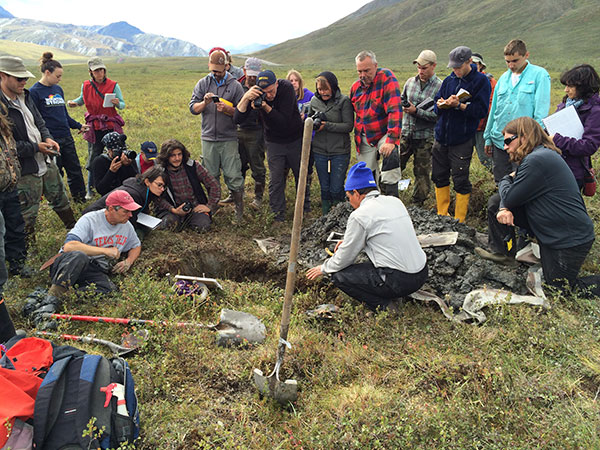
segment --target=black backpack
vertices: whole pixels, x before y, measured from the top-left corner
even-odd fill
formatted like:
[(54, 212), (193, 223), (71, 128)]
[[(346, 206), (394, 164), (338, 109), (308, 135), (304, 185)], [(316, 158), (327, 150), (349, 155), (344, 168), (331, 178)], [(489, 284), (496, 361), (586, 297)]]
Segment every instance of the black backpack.
[[(35, 402), (33, 447), (40, 450), (74, 450), (94, 448), (116, 448), (123, 443), (133, 443), (139, 434), (139, 414), (133, 379), (127, 362), (120, 358), (107, 359), (99, 355), (86, 354), (82, 356), (68, 356), (58, 360), (53, 364), (40, 387)], [(114, 390), (115, 383), (123, 386), (123, 397)], [(92, 423), (96, 431), (84, 433)]]

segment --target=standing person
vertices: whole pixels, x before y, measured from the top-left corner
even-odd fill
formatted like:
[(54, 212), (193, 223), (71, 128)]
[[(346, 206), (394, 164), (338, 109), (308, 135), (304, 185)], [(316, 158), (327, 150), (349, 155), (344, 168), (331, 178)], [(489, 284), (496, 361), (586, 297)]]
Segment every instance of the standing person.
[(146, 141), (141, 144), (140, 151), (136, 157), (135, 162), (137, 173), (141, 174), (155, 166), (156, 159), (158, 155), (158, 151), (157, 147), (155, 143), (151, 141)]
[[(428, 277), (427, 258), (419, 243), (410, 217), (406, 208), (400, 199), (381, 195), (377, 188), (372, 172), (364, 162), (358, 162), (349, 171), (345, 186), (346, 195), (354, 210), (349, 216), (343, 240), (337, 246), (334, 255), (321, 265), (313, 267), (307, 271), (307, 279), (312, 280), (324, 274), (331, 274), (334, 285), (350, 296), (364, 303), (370, 310), (386, 309), (393, 299), (406, 296), (421, 288)], [(370, 260), (364, 263), (354, 264), (355, 259), (363, 249)]]
[(199, 80), (195, 87), (189, 104), (190, 112), (195, 115), (202, 114), (202, 136), (203, 162), (205, 167), (216, 180), (220, 180), (220, 173), (222, 169), (225, 183), (232, 194), (237, 221), (241, 221), (243, 217), (244, 180), (241, 175), (241, 162), (238, 150), (237, 131), (233, 118), (235, 107), (243, 96), (243, 89), (240, 83), (226, 71), (227, 54), (220, 50), (215, 50), (210, 54), (208, 63), (210, 74)]
[(578, 277), (579, 271), (594, 242), (594, 225), (587, 212), (576, 182), (571, 171), (561, 156), (561, 152), (533, 118), (521, 117), (508, 123), (503, 131), (504, 147), (512, 162), (517, 164), (516, 171), (503, 177), (499, 184), (499, 207), (495, 212), (489, 211), (488, 218), (490, 252), (480, 248), (474, 250), (480, 257), (501, 263), (512, 261), (504, 243), (505, 235), (514, 238), (514, 224), (528, 230), (535, 236), (540, 247), (541, 262), (545, 283), (562, 291), (575, 288), (592, 289), (582, 294), (600, 296), (600, 276)]
[[(432, 150), (432, 179), (435, 184), (437, 215), (447, 215), (450, 202), (450, 179), (451, 175), (456, 195), (455, 218), (461, 222), (465, 221), (472, 186), (469, 177), (469, 172), (473, 149), (473, 141), (480, 119), (487, 115), (491, 88), (487, 77), (477, 71), (477, 67), (472, 61), (470, 47), (460, 46), (450, 51), (448, 68), (452, 68), (452, 73), (445, 78), (439, 91), (434, 98), (436, 103), (435, 110), (439, 117), (435, 130), (435, 140)], [(461, 95), (465, 90), (467, 94)]]
[(77, 129), (80, 133), (85, 132), (89, 129), (89, 125), (83, 125), (70, 117), (67, 111), (64, 93), (59, 84), (63, 74), (63, 68), (59, 61), (54, 60), (52, 52), (47, 52), (42, 55), (40, 69), (43, 77), (30, 88), (30, 95), (44, 119), (46, 126), (55, 140), (60, 146), (60, 153), (56, 158), (56, 162), (62, 174), (63, 167), (66, 172), (68, 184), (73, 200), (77, 202), (84, 202), (86, 191), (79, 159), (73, 138), (70, 129)]
[[(285, 191), (287, 170), (291, 167), (297, 186), (299, 176), (302, 142), (303, 124), (297, 107), (295, 93), (292, 85), (288, 80), (277, 79), (274, 73), (268, 69), (259, 73), (256, 86), (251, 87), (243, 96), (236, 108), (234, 119), (238, 124), (245, 120), (252, 110), (258, 110), (265, 134), (265, 138), (267, 150), (267, 159), (270, 173), (269, 188), (269, 196), (270, 206), (277, 222), (285, 221), (286, 202)], [(304, 207), (306, 211), (307, 199), (305, 198)]]
[(21, 58), (3, 55), (0, 59), (1, 99), (8, 111), (8, 116), (12, 124), (12, 133), (14, 137), (21, 167), (21, 176), (18, 182), (18, 191), (21, 208), (28, 240), (33, 241), (35, 237), (35, 226), (42, 194), (46, 197), (53, 209), (68, 230), (75, 225), (75, 220), (63, 182), (53, 157), (60, 152), (60, 145), (54, 141), (25, 85), (31, 74), (25, 67)]
[(564, 136), (558, 133), (551, 136), (554, 143), (561, 151), (564, 159), (574, 175), (580, 190), (584, 187), (584, 178), (591, 168), (591, 156), (600, 148), (600, 99), (599, 95), (600, 79), (595, 69), (587, 64), (580, 64), (563, 73), (560, 78), (560, 82), (565, 86), (564, 90), (566, 94), (557, 108), (558, 111), (572, 105), (576, 110), (584, 129), (583, 135), (580, 139)]
[[(246, 171), (249, 165), (255, 185), (255, 198), (249, 206), (254, 209), (261, 208), (266, 181), (266, 170), (264, 162), (265, 156), (265, 147), (263, 127), (260, 118), (259, 111), (255, 109), (251, 109), (249, 113), (238, 125), (237, 133), (238, 139), (238, 149), (242, 165), (242, 176), (245, 178)], [(239, 80), (245, 93), (252, 87), (256, 85), (257, 77), (261, 70), (261, 61), (257, 58), (248, 58), (245, 63), (244, 69), (244, 76)], [(229, 203), (233, 201), (232, 197)]]
[(294, 69), (288, 71), (286, 78), (292, 85), (294, 89), (296, 97), (298, 108), (301, 114), (303, 112), (303, 108), (308, 105), (312, 98), (314, 93), (305, 87), (304, 86), (304, 82), (301, 73)]
[(20, 174), (20, 167), (16, 150), (16, 144), (12, 136), (11, 127), (6, 115), (6, 111), (2, 103), (0, 103), (0, 343), (5, 342), (15, 335), (15, 329), (3, 296), (3, 289), (8, 277), (6, 261), (21, 261), (22, 265), (26, 255), (24, 225), (20, 210), (17, 192), (17, 184)]
[(198, 162), (190, 158), (190, 153), (182, 143), (174, 139), (170, 139), (162, 143), (160, 154), (158, 158), (158, 164), (164, 168), (167, 175), (166, 184), (166, 192), (157, 202), (157, 216), (163, 219), (162, 227), (176, 228), (180, 230), (185, 227), (189, 227), (199, 232), (208, 230), (212, 222), (212, 215), (218, 208), (218, 204), (221, 194), (221, 189), (218, 181)]
[(515, 167), (510, 163), (508, 155), (503, 149), (503, 140), (502, 131), (508, 122), (519, 117), (525, 116), (533, 118), (540, 123), (548, 114), (550, 106), (550, 77), (547, 71), (541, 67), (533, 65), (528, 61), (529, 53), (524, 42), (513, 38), (504, 48), (504, 56), (508, 69), (498, 80), (495, 88), (484, 135), (486, 153), (493, 158), (493, 173), (496, 184), (506, 175), (512, 172)]
[[(487, 117), (482, 118), (480, 122), (475, 135), (473, 144), (476, 150), (479, 159), (482, 165), (484, 165), (488, 170), (493, 171), (493, 160), (485, 153), (485, 142), (483, 136), (487, 121), (488, 115)], [(486, 65), (481, 54), (477, 53), (473, 53), (472, 58), (473, 61), (477, 66), (479, 72), (485, 74), (490, 82), (491, 89), (490, 102), (490, 108), (493, 99), (493, 95), (497, 81), (492, 74), (485, 72)]]
[[(95, 57), (88, 61), (90, 80), (86, 80), (82, 85), (80, 97), (68, 102), (69, 107), (75, 107), (85, 105), (87, 110), (85, 117), (86, 124), (90, 127), (88, 131), (84, 133), (84, 139), (92, 145), (88, 147), (88, 158), (86, 168), (88, 172), (88, 191), (86, 197), (91, 198), (93, 183), (92, 165), (95, 158), (101, 154), (103, 150), (102, 139), (106, 134), (113, 131), (123, 134), (124, 121), (116, 109), (122, 110), (126, 107), (120, 87), (118, 83), (106, 77), (107, 69), (101, 58)], [(105, 106), (105, 99), (107, 94), (113, 94), (116, 96), (107, 103), (111, 106)]]
[(230, 52), (225, 49), (221, 47), (213, 47), (209, 52), (209, 57), (213, 52), (217, 50), (222, 52), (226, 54), (227, 59), (226, 60), (225, 70), (241, 83), (241, 79), (244, 77), (244, 72), (242, 68), (233, 65), (232, 57)]
[[(380, 182), (381, 194), (398, 196), (398, 183), (401, 178), (401, 173), (398, 148), (400, 142), (402, 114), (401, 107), (401, 96), (398, 82), (393, 72), (388, 69), (378, 67), (376, 56), (372, 51), (361, 51), (355, 58), (356, 66), (359, 78), (352, 86), (350, 92), (350, 99), (354, 107), (355, 115), (354, 132), (358, 161), (364, 161), (369, 168), (375, 173), (375, 179)], [(381, 171), (378, 163), (380, 159)]]
[(312, 151), (320, 184), (323, 216), (327, 214), (331, 207), (345, 199), (344, 182), (350, 159), (351, 143), (349, 134), (353, 127), (354, 117), (352, 105), (348, 97), (342, 94), (339, 88), (337, 77), (331, 72), (326, 71), (319, 74), (316, 80), (316, 93), (310, 101), (307, 114), (312, 117), (318, 116), (319, 122), (315, 122), (315, 133), (312, 140)]
[(417, 75), (408, 79), (405, 84), (402, 91), (403, 110), (402, 123), (402, 134), (400, 142), (400, 156), (401, 170), (404, 170), (410, 157), (414, 155), (414, 171), (415, 182), (412, 197), (413, 204), (421, 205), (429, 196), (431, 189), (431, 151), (433, 144), (434, 127), (437, 120), (437, 115), (434, 110), (433, 99), (442, 85), (442, 81), (436, 76), (435, 71), (437, 60), (436, 54), (430, 50), (423, 50), (413, 62), (417, 67)]

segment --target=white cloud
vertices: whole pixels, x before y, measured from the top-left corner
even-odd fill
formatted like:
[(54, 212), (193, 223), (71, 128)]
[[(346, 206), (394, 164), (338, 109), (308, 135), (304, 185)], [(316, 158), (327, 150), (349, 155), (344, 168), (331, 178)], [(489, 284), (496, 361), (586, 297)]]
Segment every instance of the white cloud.
[(369, 1), (367, 0), (306, 0), (302, 2), (284, 1), (267, 3), (266, 7), (258, 9), (254, 1), (231, 0), (225, 1), (203, 1), (169, 0), (165, 1), (133, 0), (116, 1), (112, 0), (89, 2), (78, 0), (1, 0), (0, 5), (16, 17), (80, 25), (106, 25), (113, 22), (124, 21), (146, 32), (189, 41), (207, 50), (213, 46), (238, 47), (253, 43), (277, 43), (306, 34), (317, 29), (324, 27), (353, 12)]

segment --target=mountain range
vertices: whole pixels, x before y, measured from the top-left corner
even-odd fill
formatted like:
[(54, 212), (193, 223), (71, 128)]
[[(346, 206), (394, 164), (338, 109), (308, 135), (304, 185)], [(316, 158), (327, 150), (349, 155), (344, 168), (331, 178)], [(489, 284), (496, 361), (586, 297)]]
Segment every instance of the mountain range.
[(283, 64), (326, 64), (330, 66), (354, 65), (354, 57), (360, 50), (369, 49), (375, 52), (381, 65), (408, 64), (425, 48), (435, 50), (440, 62), (446, 59), (450, 49), (465, 44), (488, 58), (504, 64), (502, 51), (505, 44), (514, 37), (524, 40), (534, 62), (545, 62), (559, 69), (576, 62), (599, 62), (598, 43), (600, 39), (600, 9), (598, 0), (477, 0), (375, 0), (329, 26), (258, 52), (256, 56)]
[(189, 42), (147, 33), (125, 22), (118, 22), (103, 26), (81, 26), (17, 18), (4, 9), (0, 7), (0, 38), (5, 40), (32, 43), (40, 45), (54, 47), (69, 52), (89, 56), (124, 56), (147, 57), (186, 56), (207, 56), (207, 51)]

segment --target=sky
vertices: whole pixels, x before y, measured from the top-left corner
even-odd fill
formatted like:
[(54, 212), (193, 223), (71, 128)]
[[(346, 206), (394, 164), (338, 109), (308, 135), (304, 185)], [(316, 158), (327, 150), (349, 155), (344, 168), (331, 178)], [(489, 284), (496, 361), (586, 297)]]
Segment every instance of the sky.
[(312, 31), (322, 28), (355, 11), (370, 0), (304, 0), (297, 2), (287, 0), (264, 2), (265, 7), (257, 8), (258, 1), (227, 0), (222, 3), (218, 1), (167, 0), (163, 1), (149, 0), (94, 1), (70, 0), (0, 0), (0, 5), (15, 17), (79, 25), (107, 25), (114, 22), (125, 21), (145, 32), (189, 41), (207, 50), (215, 46), (230, 47), (241, 47), (254, 43), (273, 44), (304, 35)]

